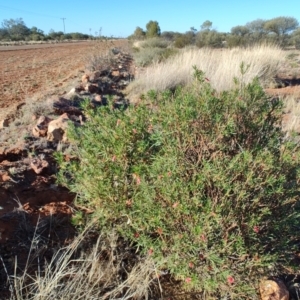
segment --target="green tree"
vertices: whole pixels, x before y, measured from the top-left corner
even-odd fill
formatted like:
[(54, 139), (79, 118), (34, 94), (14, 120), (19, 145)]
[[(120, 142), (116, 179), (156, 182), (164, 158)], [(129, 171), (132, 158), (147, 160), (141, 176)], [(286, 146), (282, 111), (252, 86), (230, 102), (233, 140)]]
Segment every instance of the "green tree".
[(254, 20), (250, 22), (248, 22), (245, 26), (249, 29), (250, 33), (264, 33), (265, 31), (264, 26), (266, 21), (262, 19), (258, 19)]
[(267, 34), (264, 27), (266, 21), (262, 19), (256, 19), (256, 20), (249, 22), (245, 25), (248, 29), (249, 30), (248, 39), (248, 44), (252, 44), (256, 43), (261, 42), (266, 39), (266, 34)]
[(206, 47), (219, 48), (223, 46), (223, 34), (218, 32), (215, 30), (202, 30), (198, 32), (196, 36), (196, 45), (201, 48), (202, 47)]
[(174, 40), (179, 36), (181, 36), (181, 33), (177, 32), (169, 31), (165, 31), (161, 33), (161, 37), (167, 40), (173, 41)]
[(207, 20), (205, 22), (204, 21), (200, 27), (202, 31), (210, 31), (212, 27), (212, 23), (213, 24), (211, 21)]
[(229, 34), (226, 38), (226, 45), (228, 48), (239, 47), (245, 45), (247, 42), (247, 38), (244, 38), (238, 35)]
[(243, 37), (248, 34), (249, 34), (250, 31), (248, 27), (246, 26), (239, 26), (241, 25), (233, 27), (231, 29), (231, 34)]
[(264, 28), (267, 32), (276, 34), (278, 42), (282, 45), (286, 45), (288, 38), (288, 33), (289, 33), (297, 28), (299, 24), (297, 20), (298, 19), (296, 19), (292, 17), (278, 17), (267, 21), (264, 25)]
[(0, 28), (0, 40), (5, 40), (9, 39), (9, 34), (7, 30), (3, 28)]
[(291, 36), (293, 45), (294, 45), (296, 49), (300, 49), (300, 28), (297, 29), (293, 32)]
[(146, 34), (147, 38), (157, 37), (161, 35), (161, 30), (159, 25), (157, 21), (151, 21), (153, 20), (149, 21), (146, 25), (146, 30), (147, 28)]
[(144, 30), (140, 27), (136, 27), (136, 28), (132, 36), (133, 39), (141, 40), (144, 39), (146, 34)]
[(208, 20), (207, 20), (200, 26), (201, 30), (196, 34), (195, 41), (196, 45), (199, 47), (211, 47), (216, 48), (221, 47), (224, 45), (222, 44), (223, 38), (223, 34), (220, 33), (215, 30), (212, 30), (212, 22)]
[(32, 34), (35, 34), (44, 35), (44, 32), (36, 27), (35, 26), (30, 29), (30, 30)]
[(19, 18), (15, 19), (5, 19), (2, 23), (2, 28), (6, 30), (8, 33), (9, 37), (13, 40), (24, 40), (29, 34), (30, 36), (30, 30), (25, 24), (22, 18)]
[(226, 40), (227, 46), (230, 48), (245, 45), (248, 43), (249, 35), (250, 31), (248, 27), (247, 26), (243, 26), (240, 25), (233, 27), (231, 29), (231, 34), (229, 34), (226, 38)]
[(52, 29), (50, 30), (48, 35), (50, 39), (55, 40), (62, 40), (64, 37), (64, 33), (61, 31), (56, 32)]
[(174, 46), (178, 48), (182, 48), (188, 45), (190, 45), (194, 43), (195, 39), (195, 33), (193, 31), (189, 31), (184, 34), (177, 35), (177, 36), (174, 41)]
[(292, 17), (278, 17), (267, 21), (264, 26), (265, 30), (271, 32), (273, 32), (279, 36), (285, 35), (286, 34), (294, 30), (298, 27), (299, 23), (298, 23), (297, 19), (296, 19)]
[(30, 30), (30, 39), (36, 41), (43, 40), (45, 36), (43, 31), (34, 26)]

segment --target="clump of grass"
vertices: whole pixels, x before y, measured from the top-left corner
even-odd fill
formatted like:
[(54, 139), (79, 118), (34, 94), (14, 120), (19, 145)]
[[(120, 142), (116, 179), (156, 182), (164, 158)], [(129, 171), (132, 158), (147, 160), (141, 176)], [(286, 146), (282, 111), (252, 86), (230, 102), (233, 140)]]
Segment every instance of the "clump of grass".
[(73, 240), (71, 244), (58, 250), (53, 256), (50, 262), (46, 263), (43, 267), (39, 267), (35, 275), (31, 273), (32, 267), (29, 263), (22, 274), (8, 275), (8, 280), (11, 292), (10, 300), (36, 300), (41, 299), (46, 300), (55, 299), (62, 300), (97, 299), (101, 300), (112, 299), (148, 299), (152, 296), (151, 285), (157, 280), (155, 275), (157, 271), (153, 262), (153, 260), (150, 256), (142, 258), (135, 256), (130, 257), (130, 253), (125, 250), (118, 240), (118, 236), (112, 232), (105, 237), (101, 236), (95, 241), (90, 241), (90, 226), (89, 224), (80, 235)]
[(112, 50), (115, 46), (113, 41), (104, 38), (94, 42), (92, 50), (89, 53), (86, 57), (85, 61), (86, 69), (89, 71), (97, 71), (104, 72), (110, 70), (110, 69), (113, 64), (115, 60), (115, 55), (114, 55)]
[(284, 111), (285, 115), (283, 117), (282, 127), (284, 132), (286, 132), (287, 137), (292, 136), (294, 131), (295, 132), (299, 133), (300, 127), (300, 104), (297, 96), (295, 95), (290, 95), (286, 97), (285, 97), (283, 101), (284, 101)]
[(249, 83), (254, 77), (258, 77), (262, 85), (267, 86), (274, 78), (278, 69), (280, 61), (284, 59), (282, 50), (273, 46), (261, 45), (248, 48), (240, 48), (216, 50), (207, 48), (200, 49), (191, 47), (183, 50), (163, 63), (155, 63), (146, 68), (144, 72), (138, 75), (135, 81), (129, 85), (127, 92), (129, 98), (145, 93), (151, 89), (162, 91), (166, 89), (173, 89), (180, 85), (185, 85), (189, 83), (193, 80), (192, 71), (193, 64), (205, 72), (206, 76), (210, 81), (213, 88), (219, 92), (228, 89), (233, 88), (232, 78), (239, 75), (239, 67), (242, 62), (246, 62), (250, 65), (247, 73), (244, 77), (244, 82)]
[(86, 61), (86, 69), (90, 71), (106, 71), (110, 69), (113, 61), (113, 55), (110, 51), (106, 50), (108, 51), (104, 52), (103, 51), (98, 53), (91, 53), (87, 56)]
[(234, 79), (234, 87), (218, 95), (204, 73), (195, 67), (193, 81), (189, 86), (179, 88), (173, 93), (169, 91), (159, 92), (151, 90), (140, 104), (125, 110), (114, 110), (109, 106), (87, 111), (91, 119), (82, 127), (72, 129), (70, 138), (76, 146), (73, 154), (77, 159), (73, 161), (64, 161), (62, 154), (56, 154), (60, 167), (59, 181), (78, 195), (77, 202), (93, 210), (103, 232), (113, 227), (124, 237), (137, 245), (141, 252), (150, 255), (163, 269), (167, 269), (176, 278), (183, 281), (186, 289), (194, 289), (204, 297), (240, 299), (251, 299), (256, 297), (256, 286), (262, 276), (274, 275), (280, 270), (293, 268), (292, 257), (297, 248), (298, 233), (295, 229), (299, 219), (299, 167), (300, 157), (297, 146), (290, 141), (284, 141), (280, 128), (282, 105), (281, 101), (270, 101), (257, 79), (247, 82), (247, 66), (243, 63), (240, 67), (241, 76)]

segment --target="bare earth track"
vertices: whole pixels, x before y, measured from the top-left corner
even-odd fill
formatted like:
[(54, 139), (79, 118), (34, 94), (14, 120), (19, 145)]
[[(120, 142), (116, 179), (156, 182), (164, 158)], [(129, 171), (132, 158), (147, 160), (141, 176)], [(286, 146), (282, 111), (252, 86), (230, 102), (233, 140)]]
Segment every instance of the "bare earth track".
[[(78, 76), (78, 72), (85, 70), (85, 62), (87, 57), (91, 51), (95, 51), (95, 45), (99, 51), (104, 50), (107, 46), (106, 42), (99, 42), (97, 43), (93, 42), (83, 42), (73, 43), (14, 46), (4, 46), (0, 47), (0, 120), (13, 113), (27, 98), (32, 96), (38, 92), (42, 95), (52, 90), (57, 92), (58, 88), (63, 87)], [(116, 47), (120, 46), (126, 42), (120, 40), (109, 42)]]

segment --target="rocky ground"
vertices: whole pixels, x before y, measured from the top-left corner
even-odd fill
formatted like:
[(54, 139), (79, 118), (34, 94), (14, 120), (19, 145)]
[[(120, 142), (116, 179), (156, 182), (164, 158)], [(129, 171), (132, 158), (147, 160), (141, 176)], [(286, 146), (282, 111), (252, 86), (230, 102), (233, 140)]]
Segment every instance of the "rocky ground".
[[(84, 209), (73, 206), (74, 195), (54, 182), (57, 169), (53, 154), (59, 147), (67, 147), (66, 132), (69, 121), (79, 125), (86, 121), (80, 105), (82, 101), (89, 101), (90, 105), (95, 107), (107, 104), (107, 96), (112, 97), (112, 105), (116, 108), (128, 105), (128, 101), (121, 92), (135, 76), (131, 56), (114, 47), (109, 55), (101, 60), (106, 60), (97, 71), (92, 71), (94, 65), (75, 81), (73, 86), (68, 92), (58, 96), (53, 95), (44, 100), (42, 107), (33, 103), (34, 110), (21, 109), (16, 110), (12, 117), (2, 119), (0, 133), (0, 277), (0, 293), (7, 288), (7, 273), (13, 274), (15, 261), (18, 260), (18, 271), (26, 265), (30, 250), (33, 261), (37, 251), (42, 252), (41, 257), (51, 257), (55, 250), (71, 241), (76, 231), (71, 224), (70, 219), (75, 210)], [(36, 251), (32, 251), (32, 242), (36, 238)]]

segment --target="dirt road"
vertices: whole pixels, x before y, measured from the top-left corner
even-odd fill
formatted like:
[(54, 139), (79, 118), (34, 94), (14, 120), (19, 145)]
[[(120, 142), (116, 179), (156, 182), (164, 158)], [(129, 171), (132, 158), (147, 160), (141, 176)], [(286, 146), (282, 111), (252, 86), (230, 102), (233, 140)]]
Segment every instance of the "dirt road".
[(29, 98), (34, 97), (35, 99), (42, 98), (44, 94), (54, 93), (64, 88), (78, 77), (79, 73), (85, 69), (88, 57), (91, 53), (105, 51), (111, 47), (119, 47), (127, 43), (125, 40), (118, 40), (109, 42), (87, 42), (60, 44), (34, 45), (14, 46), (0, 47), (0, 120), (14, 112), (18, 106), (25, 102)]

